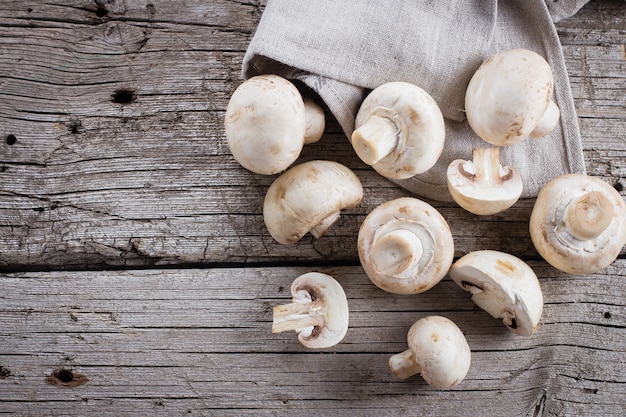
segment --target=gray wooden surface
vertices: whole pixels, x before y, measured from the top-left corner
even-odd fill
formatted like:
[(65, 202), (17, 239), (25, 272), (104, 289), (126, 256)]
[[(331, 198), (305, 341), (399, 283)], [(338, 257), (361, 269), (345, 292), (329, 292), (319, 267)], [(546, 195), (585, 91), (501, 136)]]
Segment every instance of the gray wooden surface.
[[(272, 179), (247, 172), (232, 159), (223, 137), (222, 122), (228, 99), (239, 83), (242, 56), (263, 10), (264, 1), (152, 1), (128, 0), (0, 1), (0, 323), (0, 415), (54, 415), (327, 416), (473, 415), (480, 416), (623, 416), (626, 412), (626, 249), (613, 265), (597, 274), (576, 277), (555, 271), (539, 258), (526, 231), (533, 200), (522, 201), (501, 215), (478, 218), (449, 203), (433, 203), (451, 224), (458, 256), (475, 249), (499, 249), (526, 259), (540, 278), (546, 304), (539, 329), (531, 339), (513, 336), (498, 322), (479, 310), (449, 278), (428, 292), (417, 296), (393, 296), (375, 288), (359, 268), (355, 233), (366, 214), (385, 200), (409, 194), (362, 165), (332, 119), (321, 142), (306, 148), (300, 160), (331, 157), (354, 169), (366, 188), (362, 205), (346, 212), (321, 241), (308, 237), (288, 248), (273, 242), (263, 224), (260, 204)], [(606, 180), (626, 196), (626, 5), (622, 0), (596, 0), (557, 25), (566, 60), (580, 124), (588, 173)], [(271, 335), (271, 307), (289, 301), (289, 285), (297, 275), (312, 270), (329, 273), (343, 283), (351, 309), (351, 326), (343, 343), (320, 352), (304, 349), (292, 333)], [(468, 378), (452, 391), (433, 391), (420, 377), (396, 381), (386, 367), (389, 356), (406, 348), (406, 332), (413, 321), (428, 314), (442, 314), (454, 320), (465, 333), (474, 356)]]

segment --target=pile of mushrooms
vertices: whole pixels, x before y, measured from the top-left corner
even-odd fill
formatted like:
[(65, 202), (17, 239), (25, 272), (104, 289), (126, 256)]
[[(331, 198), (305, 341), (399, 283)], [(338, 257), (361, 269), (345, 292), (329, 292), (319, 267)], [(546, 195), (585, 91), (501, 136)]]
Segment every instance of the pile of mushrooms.
[[(319, 141), (325, 129), (324, 111), (310, 98), (303, 97), (292, 82), (272, 74), (252, 77), (237, 88), (228, 105), (224, 122), (227, 141), (234, 158), (246, 169), (264, 175), (280, 174), (268, 188), (263, 205), (263, 220), (271, 236), (282, 245), (293, 245), (309, 233), (319, 240), (339, 217), (342, 210), (356, 207), (363, 199), (363, 189), (358, 177), (351, 170), (337, 162), (316, 160), (293, 166), (304, 144)], [(410, 295), (426, 292), (448, 275), (461, 288), (470, 293), (472, 301), (518, 336), (530, 337), (536, 331), (544, 308), (540, 282), (530, 266), (515, 256), (495, 250), (476, 250), (453, 262), (454, 246), (452, 231), (443, 216), (431, 205), (410, 196), (383, 202), (366, 216), (359, 229), (357, 247), (362, 268), (374, 285), (393, 294)], [(545, 136), (557, 125), (560, 113), (552, 99), (553, 79), (549, 64), (535, 52), (516, 48), (493, 55), (478, 68), (467, 87), (465, 102), (467, 121), (473, 131), (492, 147), (474, 148), (471, 160), (456, 159), (447, 168), (448, 191), (459, 206), (476, 215), (491, 215), (509, 209), (520, 197), (523, 186), (519, 173), (512, 167), (500, 165), (499, 148), (533, 137)], [(626, 203), (618, 192), (600, 179), (572, 173), (553, 179), (540, 190), (529, 223), (530, 237), (539, 254), (554, 267), (570, 274), (595, 273), (612, 263), (626, 243)], [(442, 114), (432, 97), (418, 86), (403, 82), (391, 82), (374, 89), (364, 100), (355, 119), (355, 130), (349, 139), (358, 157), (382, 175), (392, 179), (405, 179), (430, 169), (437, 161), (444, 146), (445, 132)], [(296, 330), (300, 344), (313, 349), (329, 348), (342, 341), (348, 331), (348, 300), (340, 283), (329, 275), (311, 271), (296, 278), (291, 285), (292, 302), (274, 307), (272, 333)], [(419, 373), (434, 389), (452, 389), (465, 378), (471, 364), (471, 351), (463, 332), (449, 318), (429, 315), (414, 322), (407, 334), (408, 349), (389, 358), (390, 372), (402, 380)]]

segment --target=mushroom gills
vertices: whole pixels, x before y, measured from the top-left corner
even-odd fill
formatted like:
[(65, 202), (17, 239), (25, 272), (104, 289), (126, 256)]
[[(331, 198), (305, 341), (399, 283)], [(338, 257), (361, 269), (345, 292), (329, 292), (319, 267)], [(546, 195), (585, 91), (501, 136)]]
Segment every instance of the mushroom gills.
[(523, 182), (520, 175), (514, 168), (507, 166), (503, 167), (499, 161), (499, 148), (495, 147), (487, 148), (473, 148), (473, 159), (469, 161), (458, 159), (450, 163), (447, 170), (447, 183), (450, 194), (457, 203), (466, 210), (477, 215), (491, 215), (507, 210), (519, 199), (523, 190)]
[(493, 285), (489, 277), (479, 270), (469, 266), (464, 266), (456, 270), (457, 276), (460, 277), (461, 284), (471, 293), (471, 300), (479, 307), (496, 319), (501, 319), (506, 326), (515, 329), (518, 327), (516, 315), (512, 312), (520, 308), (525, 309), (524, 303), (513, 293), (509, 291), (501, 285)]
[(278, 333), (292, 330), (296, 331), (301, 344), (309, 348), (328, 348), (340, 342), (346, 334), (349, 320), (349, 312), (346, 295), (341, 286), (335, 279), (328, 275), (316, 272), (311, 272), (302, 275), (294, 280), (291, 287), (292, 299), (291, 303), (274, 307), (273, 312), (272, 333)]
[(459, 259), (451, 268), (449, 274), (455, 283), (471, 294), (471, 299), (475, 304), (494, 318), (499, 319), (514, 333), (523, 336), (529, 336), (533, 334), (539, 322), (543, 308), (543, 297), (538, 279), (530, 267), (520, 259), (505, 253), (496, 251), (485, 250), (472, 252)]

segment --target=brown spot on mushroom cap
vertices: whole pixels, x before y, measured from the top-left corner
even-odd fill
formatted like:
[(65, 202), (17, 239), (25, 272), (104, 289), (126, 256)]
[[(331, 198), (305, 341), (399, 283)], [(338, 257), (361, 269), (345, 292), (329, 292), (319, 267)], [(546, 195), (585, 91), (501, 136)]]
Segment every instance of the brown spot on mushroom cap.
[(303, 146), (306, 126), (304, 103), (297, 89), (290, 81), (273, 74), (266, 74), (250, 78), (242, 83), (233, 93), (228, 104), (224, 120), (224, 129), (229, 148), (234, 158), (245, 168), (256, 173), (268, 175), (275, 174), (284, 170), (296, 160)]
[[(484, 140), (495, 145), (502, 146), (509, 145), (524, 140), (533, 133), (537, 136), (543, 136), (556, 125), (559, 113), (547, 112), (553, 90), (553, 76), (550, 66), (544, 58), (535, 52), (524, 49), (503, 50), (487, 59), (474, 74), (468, 86), (465, 99), (466, 116), (471, 128)], [(535, 129), (545, 114), (555, 120), (554, 125), (540, 135)], [(550, 122), (545, 118), (545, 126), (551, 126)]]
[(514, 265), (510, 262), (504, 260), (498, 259), (496, 261), (496, 266), (502, 273), (507, 274), (511, 274), (516, 272)]
[(428, 170), (436, 163), (443, 149), (445, 138), (445, 126), (443, 116), (436, 102), (426, 91), (415, 85), (404, 82), (388, 82), (374, 89), (363, 101), (355, 119), (355, 127), (357, 131), (362, 127), (367, 125), (370, 120), (381, 115), (393, 121), (396, 126), (394, 136), (384, 135), (387, 139), (391, 138), (395, 144), (389, 154), (371, 165), (378, 173), (388, 178), (397, 179), (406, 179)]
[(278, 177), (267, 191), (263, 206), (263, 214), (264, 222), (269, 232), (275, 240), (282, 244), (289, 245), (297, 242), (308, 232), (319, 238), (338, 218), (341, 210), (354, 207), (360, 203), (363, 195), (363, 189), (359, 179), (350, 169), (336, 162), (329, 161), (314, 160), (297, 165), (291, 168)]

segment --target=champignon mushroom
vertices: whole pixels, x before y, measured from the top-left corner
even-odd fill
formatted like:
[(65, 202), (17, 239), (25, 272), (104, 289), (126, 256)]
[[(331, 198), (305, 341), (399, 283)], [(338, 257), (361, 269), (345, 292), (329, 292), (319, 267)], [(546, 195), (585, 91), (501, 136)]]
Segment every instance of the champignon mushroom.
[[(229, 101), (225, 117), (225, 132), (230, 150), (235, 159), (245, 168), (258, 174), (271, 175), (285, 170), (297, 159), (301, 152), (307, 133), (307, 107), (312, 108), (310, 104), (306, 106), (298, 89), (289, 81), (277, 75), (269, 74), (253, 77), (243, 82), (235, 91)], [(319, 129), (319, 120), (312, 123)], [(314, 135), (308, 141), (315, 141)]]
[(502, 319), (504, 324), (514, 333), (523, 336), (529, 336), (533, 334), (539, 322), (543, 309), (543, 298), (539, 282), (533, 270), (522, 260), (510, 254), (491, 250), (481, 250), (468, 253), (455, 262), (448, 273), (456, 284), (472, 294), (471, 298), (474, 303), (495, 318)]
[(327, 348), (335, 345), (343, 339), (347, 331), (349, 319), (349, 311), (346, 296), (342, 287), (333, 277), (317, 272), (310, 272), (296, 278), (291, 285), (292, 303), (274, 307), (273, 312), (272, 334), (292, 330), (297, 331), (299, 341), (308, 348)]
[(263, 207), (264, 222), (271, 236), (280, 243), (286, 245), (297, 243), (308, 231), (317, 239), (322, 237), (327, 230), (339, 217), (341, 209), (352, 208), (359, 204), (363, 195), (363, 188), (357, 176), (349, 169), (343, 165), (332, 161), (315, 160), (303, 163), (290, 168), (278, 177), (269, 188), (266, 194)]
[(519, 142), (530, 136), (539, 137), (547, 135), (558, 123), (560, 113), (558, 107), (551, 99), (554, 84), (552, 71), (545, 59), (535, 52), (524, 49), (512, 49), (499, 52), (488, 59), (479, 67), (471, 79), (466, 92), (465, 101), (465, 109), (468, 122), (473, 131), (484, 140), (494, 145), (503, 146)]
[(597, 272), (607, 267), (616, 259), (626, 242), (626, 204), (616, 189), (600, 179), (583, 174), (567, 174), (554, 178), (541, 188), (531, 214), (529, 226), (531, 239), (539, 254), (554, 267), (562, 271), (573, 274), (587, 274)]
[(304, 144), (309, 144), (317, 142), (320, 140), (324, 132), (325, 126), (325, 114), (323, 109), (310, 97), (303, 97), (303, 99), (305, 110), (305, 119), (306, 123), (304, 139)]
[(472, 213), (479, 215), (490, 215), (504, 211), (512, 206), (519, 198), (523, 189), (523, 182), (518, 172), (512, 167), (502, 167), (499, 161), (499, 148), (474, 148), (473, 153), (473, 161), (467, 161), (459, 159), (455, 160), (447, 167), (447, 182), (449, 191), (454, 200), (462, 207)]
[(419, 373), (430, 386), (440, 390), (452, 388), (460, 383), (465, 377), (471, 365), (471, 351), (466, 339), (461, 330), (450, 319), (440, 316), (427, 316), (416, 321), (409, 330), (407, 337), (409, 349), (394, 355), (389, 360), (389, 366), (393, 375), (400, 379), (406, 379)]
[(370, 165), (380, 174), (391, 179), (405, 179), (428, 170), (436, 163), (443, 149), (445, 134), (444, 120), (441, 111), (432, 97), (420, 87), (404, 82), (389, 82), (374, 89), (364, 100), (355, 119), (355, 130), (350, 139), (357, 154), (366, 164)]
[(415, 294), (423, 292), (433, 287), (445, 276), (453, 260), (454, 245), (451, 231), (443, 216), (429, 204), (412, 197), (403, 197), (383, 203), (370, 212), (361, 225), (358, 236), (358, 251), (361, 265), (372, 282), (381, 289), (396, 294)]

